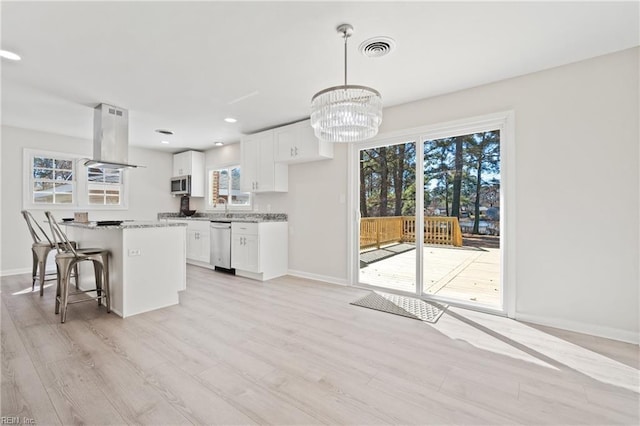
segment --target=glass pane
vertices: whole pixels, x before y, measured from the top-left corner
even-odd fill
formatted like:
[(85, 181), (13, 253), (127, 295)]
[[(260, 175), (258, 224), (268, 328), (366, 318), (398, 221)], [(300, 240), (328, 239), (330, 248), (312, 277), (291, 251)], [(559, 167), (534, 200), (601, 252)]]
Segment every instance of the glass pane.
[(34, 196), (33, 201), (35, 203), (41, 203), (45, 204), (45, 203), (49, 204), (53, 203), (53, 194), (51, 193), (38, 192), (34, 192)]
[(120, 204), (120, 197), (118, 196), (107, 196), (106, 199), (106, 204), (109, 205), (116, 205)]
[(66, 160), (56, 159), (55, 162), (55, 168), (60, 169), (68, 170), (71, 171), (72, 169), (72, 161), (70, 160)]
[(496, 130), (426, 141), (424, 147), (425, 216), (423, 294), (440, 296), (499, 308), (502, 302), (500, 276), (500, 175), (500, 132)]
[(67, 204), (72, 203), (72, 194), (66, 193), (61, 193), (63, 194), (56, 193), (55, 196), (55, 203), (58, 204)]
[(54, 176), (54, 171), (50, 169), (45, 169), (35, 168), (33, 171), (33, 177), (37, 179), (48, 179), (53, 180)]
[(60, 183), (56, 183), (51, 184), (53, 185), (54, 192), (59, 193), (72, 193), (73, 191), (73, 184), (68, 182)]
[(100, 174), (89, 172), (87, 177), (89, 182), (102, 182), (104, 181), (104, 177), (103, 174), (99, 173)]
[(89, 199), (89, 203), (92, 204), (100, 204), (100, 205), (104, 204), (104, 196), (102, 195), (94, 195), (90, 194)]
[(250, 195), (249, 193), (241, 192), (237, 192), (234, 190), (232, 190), (231, 205), (241, 206), (245, 206), (250, 205)]
[(119, 171), (117, 172), (106, 172), (104, 176), (104, 178), (105, 182), (109, 183), (118, 184), (121, 182), (121, 175)]
[(219, 179), (220, 183), (220, 190), (221, 194), (228, 194), (229, 182), (229, 174), (228, 170), (224, 169), (226, 170), (220, 170), (220, 175)]
[(52, 158), (40, 157), (34, 157), (33, 162), (33, 167), (36, 168), (53, 168), (54, 166), (54, 161)]
[(231, 186), (232, 190), (239, 190), (240, 188), (240, 169), (241, 168), (238, 167), (231, 169)]
[(360, 151), (360, 262), (359, 279), (360, 283), (414, 293), (416, 292), (416, 262), (417, 258), (416, 247), (416, 183), (415, 176), (416, 146), (415, 141)]
[(119, 190), (115, 190), (111, 189), (111, 190), (108, 189), (105, 191), (107, 195), (114, 195), (119, 196), (120, 191)]
[(54, 183), (52, 182), (48, 182), (44, 181), (46, 182), (34, 182), (34, 191), (41, 191), (52, 192), (52, 191), (54, 187)]
[(73, 177), (73, 173), (69, 171), (65, 171), (57, 170), (55, 172), (55, 179), (58, 180), (71, 181)]

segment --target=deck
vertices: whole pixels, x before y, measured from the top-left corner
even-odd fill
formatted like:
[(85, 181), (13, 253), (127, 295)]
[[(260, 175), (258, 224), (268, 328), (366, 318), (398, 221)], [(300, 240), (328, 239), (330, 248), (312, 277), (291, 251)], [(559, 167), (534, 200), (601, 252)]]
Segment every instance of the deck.
[[(464, 301), (499, 307), (501, 303), (500, 280), (500, 249), (485, 243), (485, 247), (451, 247), (439, 245), (425, 245), (423, 251), (424, 271), (423, 275), (424, 291), (427, 294), (437, 295)], [(380, 260), (361, 265), (360, 278), (361, 283), (402, 291), (415, 292), (416, 253), (414, 248)], [(386, 248), (392, 248), (394, 244)]]

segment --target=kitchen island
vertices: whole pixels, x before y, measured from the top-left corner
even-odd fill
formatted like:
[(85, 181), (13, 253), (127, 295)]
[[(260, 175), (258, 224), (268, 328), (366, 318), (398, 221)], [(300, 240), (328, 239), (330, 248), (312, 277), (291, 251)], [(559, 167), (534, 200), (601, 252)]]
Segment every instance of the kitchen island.
[[(126, 221), (116, 225), (100, 226), (94, 223), (65, 222), (66, 232), (70, 239), (78, 242), (80, 248), (102, 248), (110, 250), (111, 254), (109, 267), (111, 300), (111, 310), (123, 318), (179, 303), (178, 292), (186, 288), (186, 224), (163, 221)], [(81, 289), (94, 288), (92, 267), (88, 262), (81, 262), (80, 285)]]

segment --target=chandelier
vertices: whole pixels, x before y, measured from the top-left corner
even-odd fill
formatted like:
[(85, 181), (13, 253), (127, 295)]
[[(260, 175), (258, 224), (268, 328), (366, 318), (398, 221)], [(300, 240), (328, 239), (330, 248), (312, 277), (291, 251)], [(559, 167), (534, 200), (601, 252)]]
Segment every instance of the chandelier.
[(311, 125), (314, 129), (315, 136), (321, 140), (331, 142), (354, 142), (368, 139), (376, 135), (382, 120), (382, 100), (379, 92), (369, 87), (347, 84), (347, 40), (353, 33), (353, 27), (348, 24), (342, 24), (336, 28), (344, 39), (344, 85), (327, 88), (315, 94), (312, 99), (311, 106)]

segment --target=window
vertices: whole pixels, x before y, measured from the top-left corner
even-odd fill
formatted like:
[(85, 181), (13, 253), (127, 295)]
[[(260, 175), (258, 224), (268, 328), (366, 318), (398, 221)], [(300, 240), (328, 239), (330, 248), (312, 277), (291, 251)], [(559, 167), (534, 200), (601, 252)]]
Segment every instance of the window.
[(225, 203), (228, 203), (228, 208), (233, 209), (246, 209), (251, 207), (251, 193), (240, 191), (240, 175), (241, 173), (240, 166), (228, 166), (230, 167), (209, 170), (208, 175), (208, 209), (225, 209)]
[(92, 209), (123, 209), (127, 208), (126, 174), (125, 170), (90, 168), (84, 166), (85, 158), (75, 154), (62, 153), (28, 149), (23, 150), (23, 165), (25, 172), (23, 183), (23, 209), (69, 209), (73, 208)]
[(44, 156), (31, 156), (31, 200), (33, 204), (41, 205), (70, 204), (74, 203), (75, 184), (74, 175), (73, 159), (59, 156), (42, 155)]
[(87, 179), (88, 201), (90, 205), (120, 205), (122, 201), (122, 170), (110, 169), (87, 168)]

